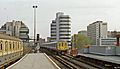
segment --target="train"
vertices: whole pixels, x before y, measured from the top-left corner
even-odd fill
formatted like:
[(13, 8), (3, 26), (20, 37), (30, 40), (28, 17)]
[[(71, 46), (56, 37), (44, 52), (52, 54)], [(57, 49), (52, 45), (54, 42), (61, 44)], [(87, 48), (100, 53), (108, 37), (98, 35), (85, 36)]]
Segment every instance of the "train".
[(15, 37), (9, 36), (5, 34), (1, 34), (0, 32), (0, 69), (3, 69), (7, 66), (14, 61), (15, 61), (21, 58), (23, 54), (23, 43), (21, 39)]
[(45, 48), (56, 51), (57, 52), (64, 54), (68, 52), (68, 47), (69, 49), (68, 44), (66, 41), (55, 41), (57, 42), (52, 42), (44, 43), (39, 47)]

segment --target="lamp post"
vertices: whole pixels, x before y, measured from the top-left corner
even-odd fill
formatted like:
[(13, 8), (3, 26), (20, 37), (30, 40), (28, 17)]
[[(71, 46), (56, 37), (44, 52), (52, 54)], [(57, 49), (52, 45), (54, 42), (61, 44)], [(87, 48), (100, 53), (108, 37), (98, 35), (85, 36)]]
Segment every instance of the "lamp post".
[(34, 45), (35, 47), (35, 42), (36, 30), (36, 8), (39, 7), (35, 5), (33, 6), (34, 12)]

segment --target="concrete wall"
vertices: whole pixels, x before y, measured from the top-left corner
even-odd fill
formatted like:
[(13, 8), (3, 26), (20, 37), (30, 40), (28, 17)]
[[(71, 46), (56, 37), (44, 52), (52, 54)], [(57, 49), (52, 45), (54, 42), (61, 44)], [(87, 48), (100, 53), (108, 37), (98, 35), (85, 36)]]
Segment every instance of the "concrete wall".
[(115, 50), (115, 46), (91, 46), (89, 49), (89, 53), (102, 55), (115, 55), (116, 54)]
[(120, 55), (120, 46), (116, 46), (116, 55)]

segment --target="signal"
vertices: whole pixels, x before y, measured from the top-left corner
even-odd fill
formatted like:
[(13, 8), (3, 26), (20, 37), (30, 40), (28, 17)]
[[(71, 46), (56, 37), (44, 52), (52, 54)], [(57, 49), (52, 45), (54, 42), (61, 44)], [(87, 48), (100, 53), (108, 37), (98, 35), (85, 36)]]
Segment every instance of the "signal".
[(39, 34), (37, 34), (37, 41), (39, 41)]

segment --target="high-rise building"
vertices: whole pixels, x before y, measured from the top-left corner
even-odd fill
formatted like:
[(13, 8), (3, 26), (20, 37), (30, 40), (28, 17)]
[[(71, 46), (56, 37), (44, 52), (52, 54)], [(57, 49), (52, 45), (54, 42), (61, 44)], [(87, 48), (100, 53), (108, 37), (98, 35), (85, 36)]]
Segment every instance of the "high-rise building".
[(59, 13), (56, 13), (56, 16), (55, 20), (52, 21), (51, 26), (51, 41), (58, 41), (62, 40), (63, 41), (67, 41), (70, 47), (71, 43), (71, 26), (70, 21), (71, 23), (69, 15), (63, 15), (65, 14), (61, 12), (57, 12)]
[(0, 32), (2, 32), (11, 36), (14, 36), (19, 38), (23, 40), (23, 42), (28, 42), (29, 40), (29, 35), (28, 37), (29, 31), (29, 30), (27, 26), (21, 21), (17, 21), (13, 20), (12, 22), (7, 22), (0, 28)]
[(97, 21), (93, 23), (88, 25), (87, 28), (87, 36), (93, 41), (93, 45), (100, 45), (100, 38), (107, 38), (107, 23), (106, 23), (102, 21)]

